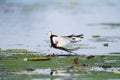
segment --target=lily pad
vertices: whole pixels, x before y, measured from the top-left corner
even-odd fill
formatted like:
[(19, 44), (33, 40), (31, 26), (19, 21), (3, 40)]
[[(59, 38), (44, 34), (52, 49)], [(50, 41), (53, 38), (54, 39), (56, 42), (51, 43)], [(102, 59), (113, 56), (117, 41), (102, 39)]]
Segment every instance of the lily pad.
[(108, 47), (108, 43), (106, 43), (102, 44), (106, 47)]
[(46, 61), (52, 59), (48, 57), (30, 57), (32, 58), (27, 58), (27, 61)]
[(100, 35), (92, 35), (92, 38), (96, 38), (100, 37)]

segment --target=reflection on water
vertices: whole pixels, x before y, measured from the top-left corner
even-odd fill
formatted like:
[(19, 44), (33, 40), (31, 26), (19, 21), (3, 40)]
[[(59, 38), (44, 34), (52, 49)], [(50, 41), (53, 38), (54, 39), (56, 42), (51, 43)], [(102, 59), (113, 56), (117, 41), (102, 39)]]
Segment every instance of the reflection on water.
[(120, 36), (99, 36), (101, 37), (91, 39), (89, 40), (96, 42), (119, 42), (120, 40)]
[(15, 72), (15, 74), (30, 74), (28, 75), (33, 74), (37, 74), (46, 75), (50, 75), (51, 69), (26, 69), (26, 70), (18, 72)]
[[(84, 34), (85, 36), (81, 43), (89, 44), (89, 45), (97, 47), (95, 50), (85, 50), (83, 49), (78, 51), (78, 53), (89, 54), (101, 54), (113, 52), (120, 52), (119, 48), (120, 46), (120, 40), (114, 41), (116, 38), (112, 36), (120, 37), (119, 31), (119, 27), (108, 29), (99, 28), (102, 27), (106, 24), (102, 25), (87, 25), (90, 24), (95, 24), (108, 23), (110, 24), (119, 26), (120, 20), (120, 9), (119, 11), (120, 5), (119, 6), (120, 2), (119, 0), (106, 0), (108, 1), (100, 0), (72, 0), (61, 1), (59, 0), (50, 0), (52, 1), (46, 0), (45, 1), (41, 0), (0, 0), (0, 37), (1, 39), (0, 44), (0, 48), (4, 49), (9, 48), (26, 48), (30, 50), (39, 51), (49, 48), (49, 43), (46, 43), (45, 40), (49, 40), (49, 36), (45, 34), (49, 31), (52, 31), (57, 34), (59, 35), (80, 34)], [(98, 43), (91, 41), (90, 40), (92, 35), (97, 35), (95, 34), (102, 36), (108, 36), (112, 37), (112, 39), (108, 37), (102, 38), (103, 40), (104, 38), (103, 42)], [(102, 46), (104, 42), (108, 42), (109, 41), (109, 47), (106, 48)], [(56, 51), (61, 54), (61, 51)], [(21, 45), (15, 45), (17, 44), (23, 44)], [(113, 23), (117, 23), (118, 24), (113, 24)], [(110, 26), (112, 25), (108, 25), (106, 26)], [(110, 41), (113, 40), (113, 42)], [(40, 45), (40, 47), (37, 46)]]

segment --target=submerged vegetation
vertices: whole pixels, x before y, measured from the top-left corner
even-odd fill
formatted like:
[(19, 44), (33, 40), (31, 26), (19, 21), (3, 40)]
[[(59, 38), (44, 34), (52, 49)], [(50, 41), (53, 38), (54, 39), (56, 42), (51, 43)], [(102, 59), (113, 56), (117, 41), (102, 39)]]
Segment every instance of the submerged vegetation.
[(95, 42), (119, 42), (120, 38), (119, 36), (102, 36), (96, 35), (92, 35), (92, 38), (88, 40)]
[[(87, 24), (90, 26), (100, 26), (109, 27), (111, 29), (120, 28), (120, 23), (98, 23), (94, 24)], [(107, 29), (108, 29), (108, 28), (107, 27)]]
[(33, 53), (33, 52), (26, 49), (22, 49), (14, 48), (4, 50), (0, 48), (0, 53)]

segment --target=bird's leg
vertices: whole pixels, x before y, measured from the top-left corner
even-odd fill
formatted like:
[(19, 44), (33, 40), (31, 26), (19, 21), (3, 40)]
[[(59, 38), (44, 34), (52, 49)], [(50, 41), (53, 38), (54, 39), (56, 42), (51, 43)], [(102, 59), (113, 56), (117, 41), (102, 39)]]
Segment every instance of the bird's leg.
[(50, 52), (50, 51), (52, 47), (51, 47), (45, 51), (49, 52)]
[(69, 55), (71, 55), (71, 52), (69, 52)]
[(42, 53), (48, 54), (50, 51), (52, 47), (50, 47), (50, 48), (41, 52)]

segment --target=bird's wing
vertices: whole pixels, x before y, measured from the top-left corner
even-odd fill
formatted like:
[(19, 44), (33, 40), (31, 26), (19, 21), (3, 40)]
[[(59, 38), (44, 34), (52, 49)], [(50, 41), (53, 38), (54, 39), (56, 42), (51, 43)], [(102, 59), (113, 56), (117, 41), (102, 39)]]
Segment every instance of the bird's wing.
[(63, 38), (69, 41), (69, 43), (72, 42), (70, 43), (75, 43), (81, 41), (81, 38), (80, 37), (72, 36), (74, 37), (62, 36)]
[(57, 42), (57, 47), (62, 47), (67, 44), (71, 42), (67, 39), (63, 37), (59, 36), (55, 38), (54, 37), (54, 42)]

